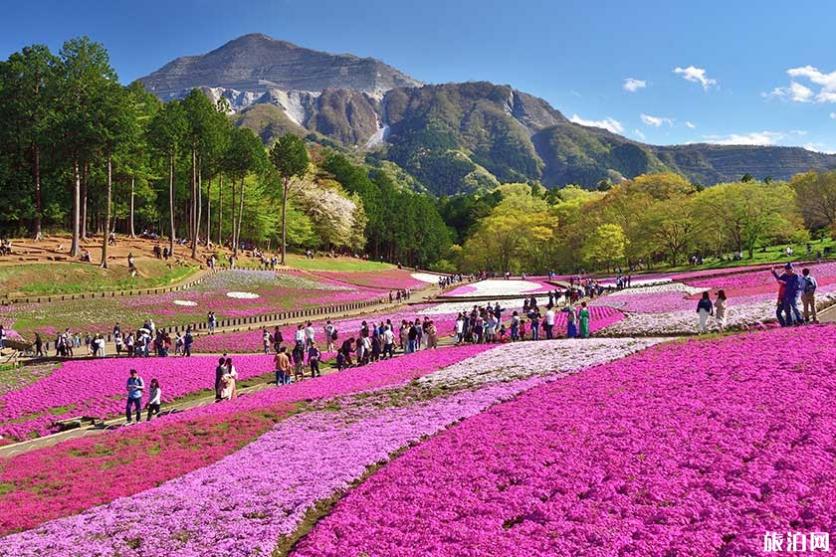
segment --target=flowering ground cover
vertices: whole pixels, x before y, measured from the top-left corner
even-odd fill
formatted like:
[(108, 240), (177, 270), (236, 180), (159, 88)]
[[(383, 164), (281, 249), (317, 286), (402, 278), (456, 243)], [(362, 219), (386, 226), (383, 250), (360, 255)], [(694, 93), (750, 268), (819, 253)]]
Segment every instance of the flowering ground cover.
[[(764, 326), (775, 321), (775, 314), (778, 286), (769, 270), (759, 269), (713, 277), (617, 291), (592, 301), (593, 305), (614, 307), (627, 312), (626, 318), (606, 329), (605, 334), (617, 336), (623, 335), (692, 334), (699, 332), (696, 308), (701, 292), (709, 291), (714, 301), (718, 289), (724, 289), (728, 297), (726, 329), (745, 329)], [(820, 308), (836, 303), (836, 262), (810, 266), (811, 271), (818, 281), (817, 304)], [(719, 330), (719, 323), (711, 318), (708, 323), (710, 330)]]
[(335, 305), (381, 298), (380, 290), (355, 286), (300, 272), (286, 272), (235, 270), (218, 272), (191, 288), (166, 294), (56, 301), (12, 306), (7, 318), (15, 321), (15, 328), (24, 335), (38, 331), (45, 333), (70, 327), (73, 332), (107, 333), (116, 321), (130, 327), (139, 327), (147, 318), (152, 318), (162, 327), (205, 321), (208, 311), (214, 311), (219, 319), (246, 317), (327, 305)]
[(294, 557), (395, 556), (429, 556), (678, 555), (760, 555), (765, 531), (832, 532), (836, 481), (833, 471), (833, 440), (836, 436), (836, 379), (833, 349), (836, 344), (836, 326), (818, 326), (799, 329), (783, 329), (661, 346), (534, 389), (509, 402), (494, 407), (413, 448), (372, 475), (341, 501), (295, 548)]
[(0, 534), (31, 528), (48, 520), (70, 514), (151, 488), (216, 461), (256, 438), (301, 405), (320, 400), (403, 384), (491, 348), (485, 344), (418, 352), (409, 356), (380, 362), (277, 388), (271, 388), (226, 402), (196, 408), (97, 436), (76, 439), (0, 461)]
[[(420, 289), (426, 287), (430, 283), (437, 283), (437, 277), (429, 275), (414, 274), (402, 269), (389, 269), (387, 270), (356, 272), (335, 272), (317, 271), (315, 275), (340, 283), (351, 285), (384, 290), (409, 289)], [(433, 277), (430, 281), (425, 280), (426, 276)]]
[[(513, 356), (498, 360), (499, 349), (439, 370), (433, 381), (372, 393), (358, 399), (340, 399), (336, 409), (304, 413), (280, 423), (268, 434), (221, 461), (150, 490), (74, 516), (49, 522), (36, 529), (0, 539), (0, 551), (22, 556), (70, 554), (80, 546), (93, 555), (145, 555), (150, 548), (165, 555), (268, 555), (280, 539), (292, 539), (292, 534), (317, 503), (333, 497), (363, 475), (369, 466), (385, 461), (391, 453), (527, 389), (588, 366), (612, 360), (654, 344), (657, 340), (602, 339), (586, 341), (556, 341), (513, 345)], [(509, 371), (508, 363), (516, 364), (515, 371)]]
[[(103, 419), (122, 414), (125, 406), (126, 383), (130, 369), (136, 369), (148, 387), (152, 378), (157, 378), (161, 383), (164, 403), (194, 392), (212, 388), (217, 358), (194, 356), (189, 358), (176, 357), (160, 358), (118, 358), (65, 361), (53, 372), (21, 388), (0, 394), (0, 435), (21, 439), (36, 435), (42, 435), (55, 431), (56, 420), (79, 416)], [(274, 369), (272, 356), (234, 356), (233, 362), (242, 381)]]
[(476, 297), (482, 297), (516, 295), (525, 296), (523, 295), (547, 292), (556, 288), (556, 287), (543, 280), (499, 279), (487, 279), (472, 284), (460, 286), (445, 294), (446, 296), (457, 297), (461, 296)]

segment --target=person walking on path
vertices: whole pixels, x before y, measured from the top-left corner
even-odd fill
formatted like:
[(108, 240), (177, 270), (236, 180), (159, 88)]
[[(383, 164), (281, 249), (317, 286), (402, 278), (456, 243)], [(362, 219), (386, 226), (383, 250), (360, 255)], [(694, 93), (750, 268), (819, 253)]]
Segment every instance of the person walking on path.
[(150, 421), (154, 415), (159, 415), (161, 403), (161, 389), (158, 380), (155, 378), (151, 380), (150, 386), (149, 399), (146, 404), (147, 414), (146, 421)]
[(817, 287), (817, 281), (810, 273), (809, 267), (802, 270), (802, 292), (801, 296), (803, 304), (803, 316), (805, 322), (810, 322), (811, 318), (813, 323), (818, 323), (816, 305), (815, 294)]
[(222, 385), (221, 398), (223, 400), (230, 400), (237, 397), (237, 380), (238, 376), (236, 368), (234, 366), (231, 358), (226, 358), (224, 366), (225, 372), (221, 380)]
[(276, 382), (277, 386), (287, 384), (290, 378), (290, 371), (291, 367), (290, 360), (286, 353), (286, 349), (283, 345), (279, 349), (274, 359), (276, 370)]
[(545, 330), (546, 335), (546, 339), (549, 340), (553, 338), (553, 330), (555, 322), (555, 313), (553, 308), (549, 307), (546, 312), (543, 322), (543, 326)]
[(329, 319), (324, 327), (324, 331), (326, 339), (326, 349), (328, 352), (332, 352), (335, 350), (336, 332), (336, 328)]
[(132, 409), (135, 409), (136, 417), (136, 423), (139, 423), (141, 419), (141, 401), (144, 389), (144, 381), (138, 374), (137, 370), (131, 369), (129, 378), (127, 382), (126, 425), (132, 424)]
[(719, 290), (717, 293), (716, 299), (714, 303), (714, 313), (717, 324), (720, 331), (724, 330), (726, 322), (727, 304), (727, 298), (724, 290)]
[(312, 342), (312, 343), (308, 349), (308, 362), (310, 367), (311, 373), (311, 377), (320, 377), (320, 372), (319, 364), (321, 357), (321, 352), (317, 346), (316, 342)]
[(801, 320), (801, 316), (797, 305), (797, 301), (802, 289), (800, 277), (794, 271), (792, 263), (787, 263), (784, 267), (784, 271), (780, 276), (773, 268), (772, 273), (776, 280), (783, 284), (783, 290), (780, 301), (781, 305), (778, 313), (780, 322), (782, 326), (789, 326), (794, 324), (792, 323), (800, 324)]
[(581, 302), (581, 309), (578, 314), (579, 321), (580, 327), (580, 338), (588, 338), (590, 335), (590, 323), (591, 315), (586, 302)]
[(214, 384), (215, 400), (220, 402), (221, 398), (222, 380), (226, 372), (225, 363), (225, 357), (220, 357), (218, 365), (215, 371), (215, 379)]
[(707, 332), (707, 322), (709, 315), (713, 315), (713, 305), (710, 299), (709, 292), (705, 291), (703, 294), (697, 305), (697, 311), (699, 318), (699, 332), (703, 333)]
[(567, 338), (576, 338), (578, 334), (577, 327), (577, 315), (574, 306), (570, 304), (563, 310), (566, 312), (567, 322)]
[(183, 338), (183, 356), (190, 357), (191, 355), (191, 349), (194, 339), (190, 328), (187, 329)]

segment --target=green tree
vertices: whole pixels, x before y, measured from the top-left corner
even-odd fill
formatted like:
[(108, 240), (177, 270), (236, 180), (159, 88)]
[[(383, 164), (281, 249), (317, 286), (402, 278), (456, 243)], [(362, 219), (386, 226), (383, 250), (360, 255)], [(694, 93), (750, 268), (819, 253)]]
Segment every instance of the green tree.
[(23, 48), (21, 52), (12, 54), (7, 62), (0, 64), (0, 118), (4, 123), (0, 138), (3, 151), (22, 155), (21, 166), (28, 166), (30, 174), (33, 208), (30, 231), (34, 239), (41, 236), (44, 206), (42, 192), (42, 152), (53, 143), (55, 116), (53, 112), (58, 91), (57, 83), (59, 60), (42, 44)]
[(592, 268), (598, 268), (603, 264), (608, 270), (624, 260), (627, 249), (628, 241), (624, 232), (618, 224), (606, 223), (597, 227), (584, 245), (584, 259)]
[(291, 134), (285, 134), (276, 141), (270, 152), (270, 159), (279, 175), (282, 181), (281, 230), (281, 265), (285, 264), (287, 241), (287, 207), (288, 197), (295, 180), (304, 176), (308, 172), (309, 157), (303, 140)]
[(56, 113), (60, 115), (58, 125), (61, 137), (61, 143), (72, 164), (73, 189), (72, 238), (70, 254), (78, 257), (80, 239), (83, 234), (82, 224), (86, 228), (86, 194), (84, 198), (84, 208), (82, 208), (81, 175), (81, 167), (90, 164), (96, 150), (100, 145), (96, 127), (96, 104), (98, 100), (99, 91), (117, 80), (116, 74), (110, 65), (107, 52), (101, 44), (91, 41), (87, 36), (66, 41), (60, 52), (60, 62), (59, 99)]
[(187, 123), (184, 109), (179, 101), (171, 101), (153, 117), (148, 128), (148, 142), (157, 153), (167, 159), (167, 168), (169, 179), (168, 207), (169, 211), (169, 250), (173, 255), (176, 238), (175, 205), (175, 168), (177, 156), (187, 132)]

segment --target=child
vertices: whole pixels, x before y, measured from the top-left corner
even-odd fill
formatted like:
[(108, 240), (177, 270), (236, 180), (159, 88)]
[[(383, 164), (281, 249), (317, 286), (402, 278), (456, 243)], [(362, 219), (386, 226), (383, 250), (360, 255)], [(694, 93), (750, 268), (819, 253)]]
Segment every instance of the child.
[(157, 415), (158, 416), (160, 412), (161, 400), (161, 389), (158, 380), (155, 378), (151, 380), (150, 387), (149, 400), (146, 404), (147, 413), (147, 417), (146, 421), (150, 421), (153, 415)]
[(340, 371), (346, 367), (346, 358), (343, 352), (340, 350), (337, 354), (336, 359), (336, 363), (338, 371)]
[(308, 360), (310, 367), (311, 373), (311, 377), (319, 377), (320, 375), (319, 363), (321, 356), (321, 352), (318, 347), (315, 341), (312, 341), (309, 347), (308, 352)]

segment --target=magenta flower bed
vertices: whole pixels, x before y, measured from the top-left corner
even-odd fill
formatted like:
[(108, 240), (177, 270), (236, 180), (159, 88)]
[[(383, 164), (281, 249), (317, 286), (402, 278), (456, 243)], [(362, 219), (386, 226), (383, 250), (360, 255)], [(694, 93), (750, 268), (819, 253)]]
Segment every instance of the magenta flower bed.
[[(116, 358), (66, 361), (50, 375), (21, 389), (0, 395), (0, 434), (22, 440), (32, 434), (45, 435), (55, 430), (54, 422), (63, 418), (78, 416), (105, 418), (123, 413), (125, 408), (126, 384), (130, 369), (137, 369), (146, 384), (146, 394), (152, 378), (159, 379), (163, 393), (163, 402), (168, 402), (184, 395), (213, 387), (216, 358), (207, 356), (195, 356), (188, 358), (177, 357), (157, 358)], [(233, 356), (233, 362), (241, 380), (262, 374), (274, 368), (271, 356)]]
[(430, 285), (426, 282), (419, 280), (411, 276), (411, 272), (397, 269), (381, 271), (367, 271), (347, 272), (325, 271), (315, 271), (314, 274), (345, 285), (359, 286), (369, 288), (390, 290), (405, 289), (420, 289)]
[(426, 556), (667, 555), (761, 555), (765, 531), (833, 532), (833, 502), (836, 498), (836, 477), (833, 473), (833, 440), (836, 435), (834, 355), (836, 328), (810, 326), (659, 347), (535, 389), (513, 401), (495, 407), (422, 444), (380, 470), (346, 498), (297, 546), (296, 557), (393, 556)]
[[(619, 310), (609, 306), (590, 306), (590, 333), (594, 333), (607, 327), (624, 319), (624, 314)], [(559, 310), (556, 315), (555, 324), (555, 336), (561, 337), (566, 335), (567, 331), (567, 314)], [(541, 336), (544, 334), (541, 329)], [(580, 309), (579, 306), (575, 309)]]
[[(715, 291), (719, 289), (725, 289), (728, 294), (739, 296), (766, 294), (777, 293), (778, 285), (772, 273), (767, 269), (727, 276), (723, 276), (698, 280), (690, 280), (686, 281), (690, 286), (709, 288)], [(819, 287), (823, 289), (836, 283), (836, 262), (831, 262), (808, 266)], [(804, 266), (796, 266), (795, 271), (800, 274)]]
[(0, 495), (0, 534), (34, 527), (41, 523), (148, 489), (208, 464), (232, 452), (264, 431), (266, 414), (285, 414), (295, 403), (315, 399), (326, 399), (404, 383), (431, 373), (494, 347), (486, 344), (426, 351), (276, 388), (267, 389), (223, 403), (204, 406), (98, 436), (76, 439), (0, 461), (0, 483), (5, 489)]

